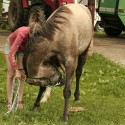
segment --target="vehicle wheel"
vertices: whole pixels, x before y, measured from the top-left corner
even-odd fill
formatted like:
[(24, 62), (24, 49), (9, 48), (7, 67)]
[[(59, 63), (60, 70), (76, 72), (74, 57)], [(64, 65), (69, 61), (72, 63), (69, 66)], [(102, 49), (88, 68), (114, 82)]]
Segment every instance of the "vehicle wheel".
[(11, 30), (12, 31), (14, 31), (19, 27), (23, 25), (23, 14), (24, 16), (23, 9), (22, 0), (11, 0), (9, 5), (8, 16), (8, 23)]
[(104, 32), (104, 28), (101, 27), (98, 22), (97, 22), (94, 29), (96, 30), (94, 31), (100, 32)]
[(105, 33), (109, 36), (117, 36), (121, 34), (122, 30), (123, 29), (117, 29), (110, 27), (105, 27), (104, 29)]
[(46, 16), (44, 10), (45, 9), (41, 6), (34, 6), (30, 9), (29, 16), (29, 24), (31, 24), (33, 22), (39, 22), (42, 26), (44, 24), (46, 20)]

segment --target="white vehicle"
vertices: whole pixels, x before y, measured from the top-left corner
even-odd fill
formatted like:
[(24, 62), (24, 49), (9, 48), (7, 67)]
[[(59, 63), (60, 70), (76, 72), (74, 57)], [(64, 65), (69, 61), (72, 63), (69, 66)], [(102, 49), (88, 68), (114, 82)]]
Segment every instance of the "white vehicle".
[(8, 9), (10, 0), (3, 0), (2, 5), (2, 14), (3, 16), (7, 16), (8, 14)]
[(94, 30), (99, 32), (103, 32), (104, 30), (105, 29), (100, 26), (101, 18), (96, 10), (98, 9), (98, 2), (95, 2), (95, 9), (94, 22)]

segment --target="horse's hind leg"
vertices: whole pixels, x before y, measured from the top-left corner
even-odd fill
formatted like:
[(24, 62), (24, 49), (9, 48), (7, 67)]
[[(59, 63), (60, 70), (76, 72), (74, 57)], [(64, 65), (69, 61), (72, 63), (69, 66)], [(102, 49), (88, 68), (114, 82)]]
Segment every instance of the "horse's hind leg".
[(85, 64), (87, 54), (88, 50), (88, 49), (87, 47), (86, 51), (84, 51), (80, 56), (79, 54), (78, 61), (78, 65), (76, 71), (76, 89), (74, 93), (74, 97), (75, 97), (74, 101), (79, 101), (80, 92), (79, 91), (79, 85), (80, 79), (82, 72), (83, 65)]
[(46, 89), (46, 87), (40, 87), (39, 90), (39, 92), (36, 100), (34, 104), (33, 109), (34, 111), (35, 108), (40, 106), (40, 103), (41, 97), (43, 93)]

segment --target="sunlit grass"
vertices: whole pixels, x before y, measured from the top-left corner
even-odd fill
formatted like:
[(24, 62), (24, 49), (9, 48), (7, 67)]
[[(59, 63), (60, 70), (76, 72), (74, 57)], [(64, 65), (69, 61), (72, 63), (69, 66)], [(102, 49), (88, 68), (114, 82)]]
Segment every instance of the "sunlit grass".
[[(69, 120), (67, 124), (68, 125), (125, 125), (125, 68), (119, 66), (108, 60), (102, 56), (97, 54), (93, 54), (93, 56), (88, 58), (84, 68), (83, 70), (83, 74), (82, 74), (80, 87), (81, 93), (80, 100), (82, 100), (78, 103), (73, 103), (73, 99), (74, 99), (73, 95), (75, 86), (75, 79), (73, 80), (72, 89), (72, 93), (70, 101), (70, 106), (81, 106), (85, 108), (86, 110), (82, 112), (70, 112), (69, 116)], [(18, 110), (14, 113), (7, 115), (9, 116), (4, 116), (4, 112), (5, 114), (7, 110), (6, 104), (7, 105), (6, 89), (5, 84), (6, 86), (6, 65), (4, 55), (0, 53), (0, 108), (1, 106), (0, 111), (1, 112), (0, 119), (0, 125), (65, 125), (62, 121), (63, 109), (64, 105), (63, 92), (63, 87), (60, 88), (58, 87), (53, 88), (51, 95), (47, 103), (41, 104), (41, 107), (36, 110), (37, 111), (32, 112), (31, 109), (36, 98), (38, 91), (38, 87), (30, 86), (30, 85), (26, 83), (25, 86), (24, 98), (23, 99), (24, 103), (24, 107), (22, 110)]]

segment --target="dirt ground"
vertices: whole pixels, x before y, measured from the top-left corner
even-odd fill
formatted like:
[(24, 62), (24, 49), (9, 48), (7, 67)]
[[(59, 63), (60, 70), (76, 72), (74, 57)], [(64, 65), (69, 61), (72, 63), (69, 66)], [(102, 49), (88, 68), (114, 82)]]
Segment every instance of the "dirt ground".
[(125, 67), (125, 35), (117, 37), (118, 38), (113, 38), (113, 37), (111, 38), (103, 34), (104, 35), (95, 35), (94, 44), (94, 51), (103, 55), (113, 61)]
[[(109, 59), (125, 67), (125, 35), (123, 36), (122, 36), (115, 38), (111, 38), (103, 34), (99, 35), (96, 35), (95, 33), (94, 44), (94, 52), (96, 52), (103, 55)], [(0, 32), (0, 52), (3, 52), (5, 43), (6, 43), (6, 40), (8, 36), (10, 33), (11, 32), (1, 31)]]

